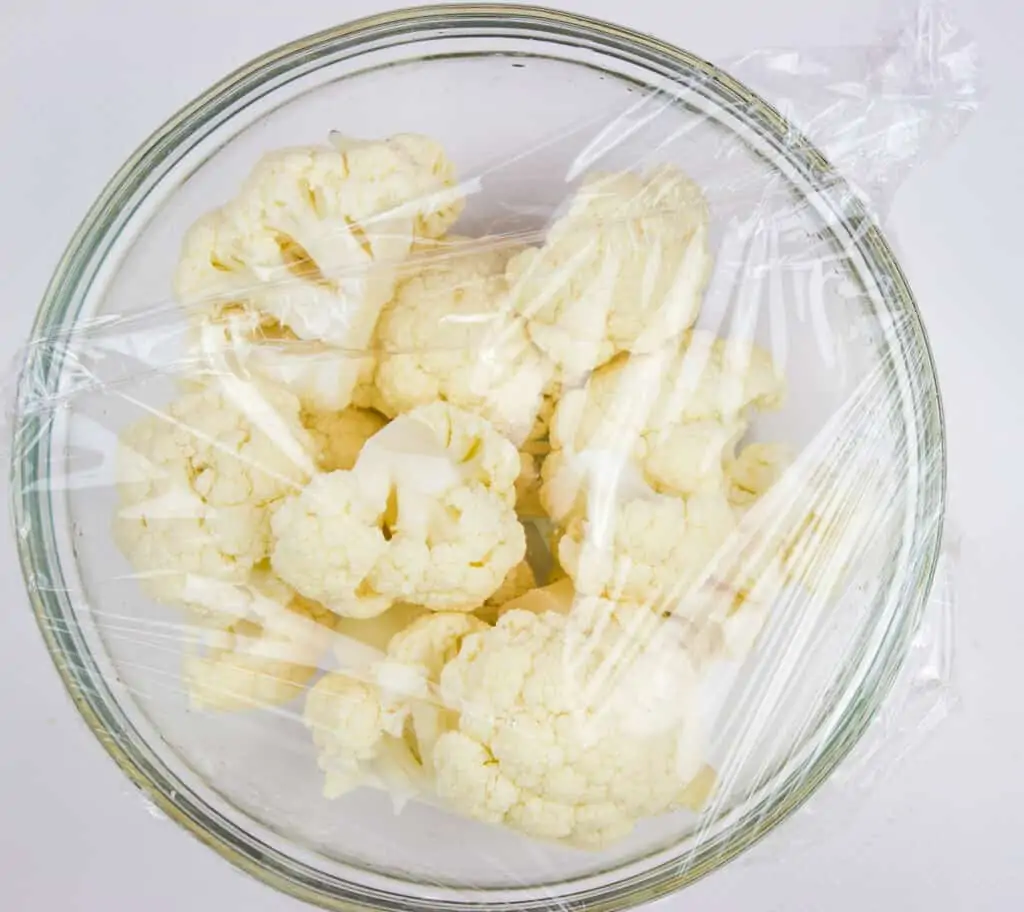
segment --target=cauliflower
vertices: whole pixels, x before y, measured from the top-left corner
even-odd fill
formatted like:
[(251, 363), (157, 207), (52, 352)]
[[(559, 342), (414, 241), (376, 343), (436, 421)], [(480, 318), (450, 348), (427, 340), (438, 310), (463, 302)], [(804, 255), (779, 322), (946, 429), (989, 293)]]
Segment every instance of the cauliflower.
[(334, 799), (364, 785), (377, 786), (401, 795), (418, 793), (424, 786), (421, 768), (407, 743), (400, 739), (387, 736), (383, 727), (383, 711), (376, 686), (371, 682), (361, 681), (342, 674), (327, 674), (308, 693), (303, 719), (318, 751), (318, 765), (325, 775), (324, 796)]
[[(366, 352), (381, 308), (392, 296), (399, 263), (408, 255), (416, 237), (439, 237), (456, 219), (464, 202), (455, 185), (453, 168), (438, 145), (424, 136), (402, 135), (380, 142), (341, 141), (335, 146), (291, 149), (269, 154), (259, 162), (236, 198), (198, 221), (185, 238), (175, 281), (176, 296), (191, 311), (214, 316), (239, 307), (263, 317), (269, 317), (301, 339), (352, 352)], [(336, 408), (348, 405), (360, 380), (358, 359), (331, 361), (327, 371), (343, 370)]]
[(678, 601), (716, 569), (715, 557), (736, 529), (736, 518), (724, 492), (696, 494), (684, 499), (649, 492), (649, 496), (618, 499), (592, 499), (585, 514), (571, 521), (558, 547), (560, 563), (581, 593), (631, 601), (659, 610)]
[(389, 547), (370, 573), (369, 582), (376, 593), (436, 610), (471, 611), (498, 589), (508, 573), (525, 555), (525, 533), (514, 512), (515, 482), (520, 468), (516, 450), (483, 419), (440, 402), (415, 410), (396, 420), (367, 444), (355, 471), (385, 479), (392, 493), (392, 515), (388, 517)]
[(436, 688), (443, 669), (459, 652), (462, 642), (468, 635), (488, 629), (488, 624), (472, 615), (463, 613), (439, 612), (423, 616), (393, 637), (388, 646), (387, 659), (377, 668), (376, 677), (386, 709), (386, 727), (393, 736), (401, 736), (409, 719), (412, 724), (411, 735), (416, 756), (427, 770), (433, 770), (432, 753), (437, 740), (450, 721), (449, 714), (436, 695)]
[(519, 462), (514, 447), (483, 420), (439, 402), (399, 417), (367, 442), (352, 472), (338, 471), (315, 478), (308, 487), (282, 504), (273, 518), (274, 548), (272, 558), (275, 571), (299, 591), (347, 617), (372, 617), (399, 601), (437, 610), (471, 611), (494, 593), (525, 554), (525, 534), (514, 513), (515, 485)]
[(361, 785), (394, 785), (396, 781), (413, 793), (425, 790), (431, 770), (433, 746), (445, 726), (445, 714), (433, 695), (442, 668), (457, 654), (464, 636), (486, 628), (486, 624), (467, 614), (436, 613), (420, 617), (390, 638), (385, 656), (370, 673), (367, 680), (359, 680), (342, 672), (326, 675), (309, 693), (304, 717), (319, 752), (319, 764), (326, 774), (325, 796), (335, 798)]
[(685, 495), (724, 488), (726, 465), (737, 442), (748, 430), (750, 409), (772, 409), (781, 406), (785, 386), (767, 354), (752, 345), (717, 338), (704, 331), (689, 332), (678, 347), (647, 355), (620, 356), (594, 373), (584, 387), (565, 394), (557, 407), (550, 429), (552, 450), (542, 469), (541, 501), (553, 520), (564, 524), (586, 499), (591, 467), (580, 456), (592, 452), (639, 466), (646, 482), (660, 492)]
[(184, 678), (193, 709), (227, 712), (285, 704), (299, 695), (318, 670), (320, 659), (330, 646), (335, 617), (321, 606), (300, 597), (264, 570), (255, 572), (250, 582), (242, 587), (202, 581), (185, 591), (189, 606), (197, 612), (199, 642), (206, 650), (191, 650), (185, 657)]
[(366, 485), (354, 472), (337, 471), (315, 477), (301, 492), (286, 499), (276, 511), (271, 524), (274, 542), (271, 559), (275, 572), (302, 594), (326, 605), (344, 617), (369, 618), (385, 612), (395, 601), (373, 590), (366, 582), (370, 572), (387, 551), (389, 543), (384, 530), (385, 513), (388, 507), (388, 491), (386, 487)]
[(707, 235), (708, 207), (699, 187), (674, 166), (662, 166), (643, 177), (630, 173), (588, 175), (565, 215), (550, 228), (544, 247), (524, 251), (511, 259), (507, 271), (512, 307), (527, 320), (530, 338), (559, 368), (562, 377), (573, 382), (620, 352), (651, 352), (682, 333), (695, 322), (712, 267)]
[(365, 455), (365, 462), (376, 471), (386, 471), (397, 477), (415, 474), (420, 485), (430, 483), (423, 476), (428, 472), (442, 471), (439, 459), (458, 470), (466, 482), (483, 486), (493, 491), (505, 504), (514, 505), (516, 496), (515, 485), (521, 471), (521, 460), (513, 447), (486, 419), (440, 401), (417, 409), (392, 422), (385, 433), (376, 435), (370, 450)]
[(707, 776), (702, 763), (704, 744), (693, 701), (697, 681), (695, 669), (670, 623), (639, 607), (591, 599), (578, 600), (570, 613), (514, 610), (503, 615), (497, 626), (466, 637), (457, 656), (444, 667), (439, 682), (443, 704), (458, 715), (456, 725), (439, 736), (433, 752), (437, 793), (458, 811), (485, 822), (502, 823), (535, 837), (597, 848), (626, 835), (638, 819), (686, 806), (708, 788), (693, 788), (694, 781)]
[(421, 604), (432, 610), (472, 611), (499, 588), (510, 570), (523, 560), (526, 548), (525, 533), (513, 510), (491, 491), (481, 486), (465, 486), (456, 488), (425, 505), (415, 496), (406, 501), (399, 488), (396, 517), (388, 549), (371, 573), (370, 580), (374, 590), (395, 599)]
[(551, 371), (527, 337), (524, 322), (508, 309), (504, 270), (512, 250), (500, 247), (473, 248), (460, 238), (432, 255), (398, 287), (395, 297), (383, 310), (377, 332), (380, 353), (375, 380), (384, 413), (392, 416), (440, 400), (483, 416), (518, 445), (531, 435), (544, 404), (544, 391)]
[(377, 412), (365, 409), (349, 408), (339, 412), (307, 412), (302, 415), (303, 424), (312, 437), (316, 448), (318, 465), (321, 471), (351, 470), (355, 465), (365, 443), (387, 424), (386, 419)]
[[(700, 188), (677, 167), (587, 176), (537, 248), (447, 235), (465, 204), (451, 161), (435, 141), (410, 133), (368, 143), (331, 134), (331, 145), (273, 151), (258, 162), (233, 198), (195, 223), (184, 239), (173, 284), (188, 321), (187, 373), (178, 400), (125, 430), (118, 449), (116, 539), (152, 597), (182, 609), (189, 621), (182, 681), (193, 709), (227, 712), (283, 706), (306, 692), (303, 713), (330, 798), (369, 784), (403, 798), (438, 800), (472, 818), (575, 846), (598, 849), (628, 834), (640, 819), (682, 808), (701, 811), (718, 785), (706, 754), (725, 691), (787, 586), (832, 586), (866, 535), (852, 513), (866, 504), (862, 472), (853, 472), (856, 493), (828, 480), (828, 465), (797, 480), (781, 444), (742, 444), (754, 412), (780, 406), (786, 386), (767, 353), (745, 340), (723, 340), (694, 327), (712, 267), (708, 205)], [(332, 669), (313, 683), (327, 656)]]
[(298, 400), (281, 390), (240, 382), (226, 376), (220, 383), (202, 385), (173, 402), (163, 414), (154, 414), (127, 428), (121, 437), (116, 461), (120, 504), (114, 522), (114, 539), (136, 569), (145, 592), (160, 601), (176, 605), (182, 601), (184, 587), (193, 576), (231, 583), (245, 583), (254, 567), (270, 554), (270, 512), (288, 495), (304, 486), (313, 470), (313, 444), (300, 422)]

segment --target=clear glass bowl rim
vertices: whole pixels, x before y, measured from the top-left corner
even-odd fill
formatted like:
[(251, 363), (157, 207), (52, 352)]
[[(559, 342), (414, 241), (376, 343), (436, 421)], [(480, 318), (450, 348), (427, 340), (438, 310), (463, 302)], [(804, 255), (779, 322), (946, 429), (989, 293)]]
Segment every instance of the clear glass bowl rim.
[[(929, 344), (911, 289), (883, 235), (821, 153), (765, 101), (708, 62), (647, 35), (587, 17), (536, 7), (501, 5), (454, 5), (410, 8), (354, 21), (284, 45), (231, 73), (168, 120), (131, 157), (107, 185), (75, 233), (49, 284), (36, 318), (31, 338), (52, 337), (54, 329), (73, 320), (104, 253), (126, 219), (126, 202), (144, 196), (163, 163), (196, 132), (254, 92), (300, 65), (355, 52), (369, 43), (412, 44), (443, 29), (446, 37), (466, 36), (485, 28), (489, 36), (525, 37), (530, 35), (628, 58), (663, 76), (696, 74), (736, 101), (762, 134), (776, 139), (789, 161), (828, 198), (842, 198), (846, 221), (857, 223), (858, 248), (874, 272), (889, 306), (903, 315), (902, 358), (920, 365), (910, 372), (919, 453), (928, 453), (932, 483), (924, 509), (940, 519), (922, 525), (922, 559), (913, 598), (898, 618), (849, 712), (813, 765), (792, 787), (774, 793), (715, 844), (704, 846), (682, 866), (673, 860), (625, 881), (545, 901), (441, 902), (373, 891), (332, 878), (269, 847), (189, 797), (145, 744), (137, 743), (102, 684), (90, 673), (91, 659), (74, 633), (67, 593), (59, 586), (39, 583), (61, 576), (46, 485), (49, 445), (47, 419), (25, 405), (24, 382), (17, 399), (11, 479), (12, 516), (26, 588), (49, 652), (79, 712), (116, 763), (161, 811), (236, 866), (293, 897), (331, 909), (540, 909), (555, 904), (610, 912), (654, 900), (681, 889), (732, 859), (765, 835), (811, 795), (859, 740), (894, 681), (922, 616), (939, 561), (946, 496), (946, 441), (940, 393)], [(61, 359), (51, 346), (29, 347), (22, 376), (33, 376), (33, 396), (59, 381)], [(33, 441), (22, 449), (17, 440)]]

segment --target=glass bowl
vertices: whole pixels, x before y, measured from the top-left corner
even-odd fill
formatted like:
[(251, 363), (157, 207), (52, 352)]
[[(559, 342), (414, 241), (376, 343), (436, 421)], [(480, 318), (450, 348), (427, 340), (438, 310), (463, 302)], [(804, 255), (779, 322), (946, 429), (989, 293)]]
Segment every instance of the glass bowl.
[[(289, 894), (331, 908), (457, 909), (574, 907), (616, 910), (663, 896), (723, 865), (782, 821), (814, 791), (858, 740), (895, 678), (922, 613), (938, 559), (944, 503), (945, 447), (939, 393), (925, 334), (909, 287), (883, 236), (827, 161), (766, 103), (704, 60), (648, 37), (597, 21), (541, 9), (463, 5), (396, 12), (332, 29), (271, 52), (227, 77), (160, 128), (114, 177), (73, 238), (40, 308), (19, 391), (12, 472), (13, 507), (26, 586), (49, 649), (79, 710), (115, 761), (161, 810), (236, 865)], [(170, 281), (183, 232), (197, 216), (225, 200), (259, 155), (275, 147), (320, 142), (334, 128), (359, 137), (421, 131), (439, 138), (486, 205), (470, 202), (460, 233), (526, 233), (540, 229), (566, 194), (566, 180), (592, 159), (608, 169), (661, 160), (678, 162), (708, 188), (720, 255), (703, 320), (747, 322), (778, 354), (781, 340), (792, 396), (788, 409), (757, 426), (767, 436), (809, 445), (873, 382), (871, 421), (894, 483), (879, 547), (813, 631), (816, 656), (774, 689), (770, 729), (747, 741), (730, 790), (704, 816), (673, 815), (646, 823), (625, 843), (596, 854), (543, 845), (417, 804), (394, 816), (383, 794), (360, 791), (334, 804), (321, 799), (313, 752), (294, 713), (213, 718), (190, 712), (176, 682), (180, 654), (167, 635), (172, 616), (143, 598), (108, 533), (115, 500), (110, 456), (118, 429), (170, 390), (167, 369), (177, 356), (167, 334), (182, 320), (170, 300)], [(765, 275), (759, 265), (784, 262), (816, 268), (788, 270), (792, 308), (762, 313), (729, 274)], [(787, 222), (759, 255), (731, 244), (749, 226), (784, 211)]]

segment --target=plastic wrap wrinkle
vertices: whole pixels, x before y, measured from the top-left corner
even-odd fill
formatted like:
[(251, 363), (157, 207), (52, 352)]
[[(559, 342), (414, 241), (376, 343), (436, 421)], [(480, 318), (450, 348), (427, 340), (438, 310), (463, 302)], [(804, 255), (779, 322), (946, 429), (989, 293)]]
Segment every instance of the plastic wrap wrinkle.
[[(30, 594), (67, 603), (45, 623), (79, 689), (119, 704), (173, 755), (175, 771), (286, 839), (352, 867), (391, 876), (389, 817), (400, 813), (441, 843), (454, 831), (514, 883), (532, 865), (543, 890), (564, 862), (572, 877), (699, 870), (742, 829), (744, 846), (819, 786), (819, 772), (857, 746), (803, 818), (826, 818), (830, 793), (856, 796), (955, 704), (952, 674), (953, 553), (944, 547), (946, 442), (925, 332), (877, 227), (907, 170), (951, 140), (978, 103), (976, 50), (939, 5), (923, 4), (875, 49), (752, 52), (725, 68), (764, 93), (788, 122), (779, 138), (764, 126), (775, 117), (736, 91), (720, 98), (717, 72), (695, 73), (684, 86), (663, 79), (488, 158), (456, 133), (349, 136), (346, 123), (319, 122), (320, 145), (254, 148), (211, 196), (185, 195), (189, 217), (150, 297), (116, 294), (118, 278), (75, 319), (45, 322), (25, 350), (10, 427), (16, 508)], [(414, 877), (460, 890), (459, 877), (420, 862)], [(372, 832), (358, 845), (344, 833), (349, 812)], [(124, 271), (152, 252), (144, 245), (125, 253)], [(833, 172), (807, 145), (806, 134), (837, 167)]]

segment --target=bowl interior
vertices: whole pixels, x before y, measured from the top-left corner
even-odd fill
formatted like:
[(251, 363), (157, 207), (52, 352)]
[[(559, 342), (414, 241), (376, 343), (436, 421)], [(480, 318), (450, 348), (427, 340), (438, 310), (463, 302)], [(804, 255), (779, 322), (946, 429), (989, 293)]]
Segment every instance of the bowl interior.
[[(869, 392), (875, 408), (870, 452), (903, 483), (914, 454), (907, 446), (908, 423), (917, 420), (897, 385), (876, 379), (891, 368), (892, 343), (879, 292), (842, 223), (772, 143), (723, 102), (581, 44), (490, 34), (452, 36), (438, 31), (407, 45), (397, 41), (312, 55), (238, 99), (191, 133), (124, 211), (96, 270), (53, 324), (45, 345), (62, 360), (50, 422), (47, 509), (53, 516), (52, 585), (65, 592), (78, 650), (94, 664), (92, 683), (121, 715), (117, 737), (140, 747), (168, 773), (174, 789), (198, 799), (217, 819), (326, 879), (402, 895), (438, 900), (533, 900), (609, 886), (717, 844), (753, 809), (793, 788), (793, 773), (826, 752), (852, 708), (860, 649), (888, 625), (885, 595), (905, 518), (902, 512), (880, 527), (839, 599), (807, 607), (794, 635), (791, 617), (781, 617), (751, 660), (720, 683), (718, 710), (734, 727), (717, 747), (730, 774), (708, 815), (678, 814), (645, 823), (626, 842), (600, 854), (544, 845), (413, 802), (396, 811), (387, 795), (363, 790), (333, 803), (323, 799), (314, 750), (301, 721), (301, 703), (265, 712), (214, 716), (190, 711), (180, 681), (183, 628), (178, 613), (146, 600), (109, 534), (116, 501), (112, 458), (117, 435), (127, 424), (168, 402), (181, 367), (183, 321), (170, 292), (181, 236), (196, 217), (228, 199), (261, 154), (280, 147), (324, 142), (332, 129), (360, 138), (421, 131), (442, 141), (471, 194), (458, 234), (537, 236), (585, 172), (642, 168), (666, 161), (681, 165), (707, 189), (717, 265), (700, 324), (724, 335), (752, 336), (772, 351), (790, 381), (787, 408), (756, 422), (754, 436), (806, 449), (832, 439), (840, 417)], [(769, 666), (779, 671), (779, 642), (786, 643), (789, 670), (753, 702), (750, 689)]]

